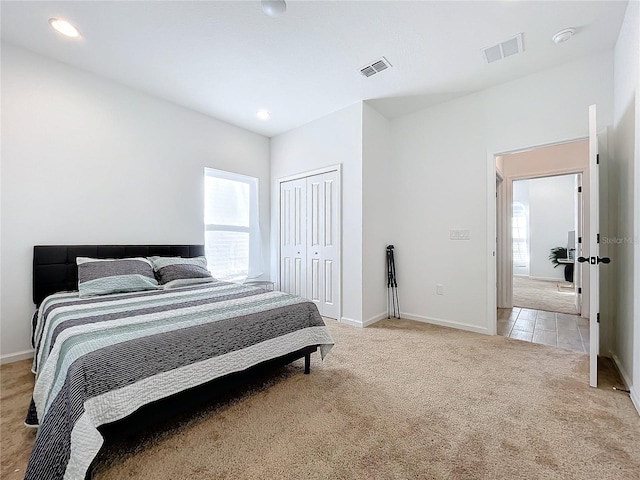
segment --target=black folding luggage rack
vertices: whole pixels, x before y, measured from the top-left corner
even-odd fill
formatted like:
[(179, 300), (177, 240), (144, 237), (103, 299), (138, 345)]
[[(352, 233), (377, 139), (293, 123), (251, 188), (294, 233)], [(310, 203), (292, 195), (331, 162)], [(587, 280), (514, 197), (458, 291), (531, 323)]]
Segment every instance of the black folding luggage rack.
[(389, 244), (386, 248), (387, 281), (388, 294), (387, 296), (388, 318), (391, 318), (391, 309), (393, 309), (393, 317), (400, 318), (400, 313), (398, 293), (398, 287), (396, 278), (396, 274), (394, 254), (394, 246)]

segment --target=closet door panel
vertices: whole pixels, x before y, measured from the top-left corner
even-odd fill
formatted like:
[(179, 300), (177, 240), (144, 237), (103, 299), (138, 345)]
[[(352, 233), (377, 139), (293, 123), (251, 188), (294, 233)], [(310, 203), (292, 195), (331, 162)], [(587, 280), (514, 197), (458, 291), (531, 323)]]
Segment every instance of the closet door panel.
[(319, 181), (313, 180), (308, 184), (310, 189), (308, 201), (310, 206), (309, 215), (310, 226), (309, 235), (310, 242), (307, 246), (312, 248), (320, 245), (321, 235), (321, 217), (320, 188), (321, 186)]
[(325, 304), (333, 305), (335, 303), (333, 293), (334, 286), (333, 279), (333, 270), (334, 262), (331, 260), (324, 260), (324, 276), (325, 280), (324, 291), (324, 300)]
[(306, 178), (307, 196), (307, 264), (308, 268), (307, 277), (307, 297), (316, 304), (322, 316), (324, 315), (323, 308), (323, 290), (324, 278), (322, 264), (322, 247), (321, 243), (323, 238), (323, 216), (322, 175), (317, 175)]
[(338, 171), (322, 174), (322, 240), (321, 257), (323, 265), (322, 278), (323, 282), (322, 303), (322, 315), (337, 319), (339, 315), (339, 284), (338, 275), (339, 271), (337, 267), (338, 261), (338, 219), (339, 215), (338, 208)]
[(284, 292), (302, 296), (306, 296), (306, 222), (306, 183), (304, 179), (281, 183), (280, 210), (280, 248), (281, 268), (280, 289)]
[(310, 263), (311, 267), (310, 284), (310, 299), (316, 303), (321, 302), (321, 292), (322, 292), (320, 280), (321, 276), (321, 269), (320, 260), (316, 258), (312, 258)]
[(338, 172), (335, 171), (281, 183), (280, 224), (280, 289), (285, 292), (302, 296), (314, 302), (323, 316), (339, 319), (339, 304), (340, 300), (338, 247), (339, 217), (338, 207), (339, 201)]

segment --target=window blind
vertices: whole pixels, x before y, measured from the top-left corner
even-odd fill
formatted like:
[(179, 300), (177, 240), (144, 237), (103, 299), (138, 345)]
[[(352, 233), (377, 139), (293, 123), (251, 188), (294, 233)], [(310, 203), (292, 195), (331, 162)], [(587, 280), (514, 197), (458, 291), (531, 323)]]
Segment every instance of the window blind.
[(262, 275), (262, 261), (261, 238), (259, 226), (258, 199), (258, 182), (257, 178), (209, 168), (205, 168), (204, 183), (204, 205), (205, 253), (209, 269), (214, 277), (223, 280), (241, 283), (249, 279), (256, 278)]

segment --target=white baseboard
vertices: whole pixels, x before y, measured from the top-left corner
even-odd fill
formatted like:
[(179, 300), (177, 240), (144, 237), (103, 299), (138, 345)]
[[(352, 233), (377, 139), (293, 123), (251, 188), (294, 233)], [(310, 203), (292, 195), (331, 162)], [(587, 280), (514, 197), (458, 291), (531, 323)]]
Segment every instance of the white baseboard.
[(346, 324), (353, 326), (362, 328), (363, 324), (360, 320), (356, 320), (345, 317), (341, 317), (340, 322)]
[(630, 392), (630, 397), (632, 401), (632, 402), (636, 409), (639, 415), (640, 415), (640, 393), (637, 389), (632, 386), (631, 385)]
[(618, 357), (613, 352), (609, 352), (616, 368), (621, 376), (624, 383), (628, 389), (631, 384), (631, 379), (628, 375), (626, 371), (623, 367)]
[(34, 350), (30, 349), (31, 350), (27, 350), (5, 355), (0, 355), (0, 364), (13, 363), (22, 360), (33, 358)]
[(544, 277), (530, 276), (529, 278), (533, 280), (537, 280), (553, 282), (560, 282), (567, 283), (564, 279), (564, 277), (560, 278), (550, 277)]
[(361, 328), (364, 328), (374, 324), (382, 320), (387, 318), (387, 312), (382, 312), (364, 321), (357, 320), (344, 317), (341, 318), (340, 322), (343, 323)]
[(384, 319), (387, 318), (387, 314), (388, 313), (384, 312), (374, 316), (363, 322), (363, 327), (367, 327)]
[(406, 312), (401, 312), (401, 318), (411, 320), (437, 325), (445, 327), (459, 329), (489, 335), (489, 331), (486, 327), (482, 327), (465, 323), (429, 317)]
[(630, 396), (631, 400), (639, 415), (640, 415), (640, 396), (637, 388), (635, 388), (628, 374), (622, 365), (618, 357), (614, 353), (610, 352), (612, 359), (617, 370), (622, 378), (626, 388), (630, 391)]

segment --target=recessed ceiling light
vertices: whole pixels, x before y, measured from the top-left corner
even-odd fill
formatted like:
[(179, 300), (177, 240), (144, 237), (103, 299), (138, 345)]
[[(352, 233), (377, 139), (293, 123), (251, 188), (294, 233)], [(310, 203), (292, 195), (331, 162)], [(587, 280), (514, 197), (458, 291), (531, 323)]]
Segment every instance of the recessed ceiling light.
[(286, 9), (286, 4), (284, 0), (261, 0), (261, 5), (263, 10), (266, 15), (273, 17), (278, 17), (285, 13)]
[(552, 41), (557, 44), (565, 42), (571, 38), (575, 32), (575, 28), (568, 28), (560, 31), (554, 34), (552, 38)]
[(266, 111), (268, 110), (261, 109), (256, 113), (256, 117), (261, 120), (265, 121), (270, 119), (270, 112)]
[(80, 38), (80, 33), (76, 27), (66, 20), (58, 18), (50, 18), (49, 22), (52, 28), (63, 35), (72, 38)]

